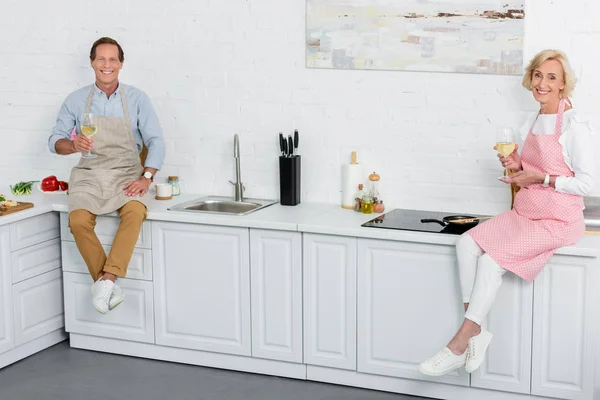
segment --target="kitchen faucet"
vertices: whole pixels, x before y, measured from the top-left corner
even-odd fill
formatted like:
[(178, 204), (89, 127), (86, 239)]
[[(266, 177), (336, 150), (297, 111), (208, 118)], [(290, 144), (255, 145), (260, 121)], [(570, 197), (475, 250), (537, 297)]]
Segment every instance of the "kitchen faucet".
[(238, 134), (234, 134), (234, 156), (236, 164), (236, 182), (229, 181), (235, 188), (235, 202), (243, 202), (243, 193), (245, 189), (241, 181), (240, 164), (239, 142), (239, 138)]

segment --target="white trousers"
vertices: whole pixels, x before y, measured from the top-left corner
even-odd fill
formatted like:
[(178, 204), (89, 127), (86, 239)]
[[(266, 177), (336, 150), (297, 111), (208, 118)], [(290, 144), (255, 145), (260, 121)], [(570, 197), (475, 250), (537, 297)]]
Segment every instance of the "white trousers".
[(465, 233), (459, 237), (456, 243), (460, 282), (463, 302), (469, 304), (464, 317), (480, 325), (489, 312), (492, 306), (502, 282), (502, 277), (507, 271), (501, 267), (488, 255), (483, 251), (470, 235)]

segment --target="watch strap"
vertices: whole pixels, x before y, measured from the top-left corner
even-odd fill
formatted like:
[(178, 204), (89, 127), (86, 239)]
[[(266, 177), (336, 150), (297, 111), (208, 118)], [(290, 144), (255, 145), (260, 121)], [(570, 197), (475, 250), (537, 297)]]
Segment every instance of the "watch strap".
[(548, 174), (546, 174), (544, 180), (542, 184), (543, 187), (548, 187), (549, 185), (550, 179), (550, 175)]

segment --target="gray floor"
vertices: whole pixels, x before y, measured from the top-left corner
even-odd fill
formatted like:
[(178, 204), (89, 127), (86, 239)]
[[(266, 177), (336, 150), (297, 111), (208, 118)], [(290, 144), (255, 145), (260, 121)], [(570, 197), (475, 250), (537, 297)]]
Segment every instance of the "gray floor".
[(0, 400), (200, 400), (415, 400), (424, 398), (401, 395), (326, 384), (186, 365), (75, 349), (71, 349), (66, 341), (12, 365), (0, 370)]

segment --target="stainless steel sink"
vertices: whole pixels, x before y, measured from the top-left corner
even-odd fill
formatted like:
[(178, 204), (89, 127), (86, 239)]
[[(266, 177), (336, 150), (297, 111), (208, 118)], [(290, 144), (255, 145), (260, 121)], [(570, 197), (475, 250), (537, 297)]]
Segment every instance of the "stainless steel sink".
[(585, 207), (584, 212), (584, 218), (586, 227), (591, 228), (600, 228), (600, 197), (584, 197), (584, 203)]
[(236, 201), (227, 197), (209, 196), (189, 201), (170, 207), (169, 210), (174, 211), (221, 214), (236, 215), (246, 215), (276, 203), (277, 201), (273, 200), (255, 199), (246, 198), (242, 201)]

